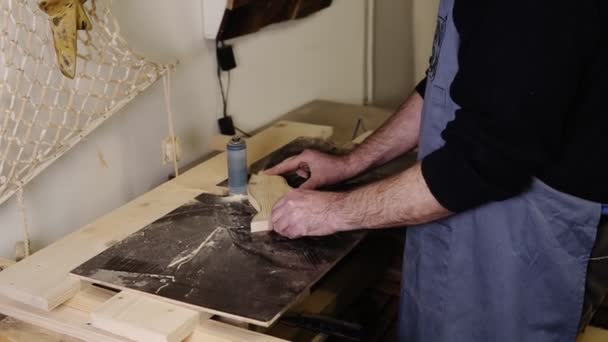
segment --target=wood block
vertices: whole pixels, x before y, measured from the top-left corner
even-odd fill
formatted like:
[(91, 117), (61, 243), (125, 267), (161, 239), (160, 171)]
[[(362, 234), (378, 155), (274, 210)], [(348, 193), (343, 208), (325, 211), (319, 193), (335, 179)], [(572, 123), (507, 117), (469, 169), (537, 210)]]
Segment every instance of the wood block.
[(0, 342), (30, 341), (43, 342), (82, 342), (82, 340), (74, 338), (64, 335), (39, 327), (9, 317), (1, 321), (0, 322)]
[(148, 342), (177, 342), (181, 341), (193, 332), (199, 321), (199, 312), (128, 292), (123, 292), (118, 294), (91, 313), (91, 321), (94, 327), (137, 341)]
[[(95, 342), (130, 342), (134, 341), (97, 328), (90, 324), (90, 313), (114, 296), (114, 292), (91, 286), (87, 286), (71, 299), (53, 311), (48, 312), (33, 308), (0, 295), (0, 311), (10, 316), (25, 322), (86, 341)], [(236, 342), (271, 341), (285, 341), (276, 338), (207, 319), (202, 317), (195, 331), (186, 341), (191, 342), (223, 342), (232, 341)]]
[(273, 229), (270, 220), (271, 211), (276, 202), (293, 189), (289, 186), (284, 178), (280, 176), (272, 176), (261, 173), (251, 176), (248, 188), (249, 200), (252, 205), (258, 212), (251, 221), (251, 233), (271, 231)]

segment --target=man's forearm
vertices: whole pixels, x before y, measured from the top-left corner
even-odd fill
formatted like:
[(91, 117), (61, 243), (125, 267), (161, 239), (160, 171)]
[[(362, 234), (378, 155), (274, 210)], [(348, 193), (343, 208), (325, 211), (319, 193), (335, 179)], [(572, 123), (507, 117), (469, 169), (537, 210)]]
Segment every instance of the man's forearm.
[(336, 212), (346, 221), (347, 230), (363, 228), (378, 228), (397, 227), (425, 223), (448, 216), (452, 214), (440, 204), (431, 193), (422, 175), (420, 163), (418, 163), (411, 168), (399, 174), (341, 195), (341, 199), (334, 204)]
[(423, 99), (415, 90), (410, 97), (402, 104), (397, 112), (392, 116), (377, 130), (352, 152), (349, 156), (349, 164), (355, 168), (357, 174), (373, 166), (381, 165), (413, 149), (418, 144), (419, 136), (420, 121), (423, 103)]

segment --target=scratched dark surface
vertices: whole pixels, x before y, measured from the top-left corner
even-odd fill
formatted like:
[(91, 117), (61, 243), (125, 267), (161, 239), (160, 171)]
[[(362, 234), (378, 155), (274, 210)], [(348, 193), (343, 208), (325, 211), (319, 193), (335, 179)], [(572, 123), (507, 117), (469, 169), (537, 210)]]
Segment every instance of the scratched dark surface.
[(203, 194), (187, 205), (181, 207), (122, 241), (75, 269), (72, 273), (112, 286), (137, 290), (211, 310), (237, 316), (267, 325), (305, 290), (329, 270), (334, 263), (348, 253), (362, 237), (362, 233), (347, 234), (324, 238), (288, 240), (276, 234), (253, 236), (249, 233), (250, 222), (255, 211), (246, 200), (229, 201), (219, 196)]
[[(307, 289), (329, 271), (333, 265), (350, 252), (366, 234), (362, 231), (320, 238), (286, 239), (274, 233), (257, 235), (250, 235), (250, 223), (255, 211), (246, 199), (236, 199), (207, 194), (203, 194), (113, 246), (72, 271), (74, 274), (111, 287), (132, 289), (188, 304), (220, 314), (236, 316), (253, 323), (266, 326), (270, 324)], [(334, 153), (342, 153), (340, 149), (319, 141), (307, 139), (298, 139), (252, 166), (252, 171), (259, 171), (307, 148), (315, 148)], [(388, 166), (341, 185), (337, 189), (346, 189), (395, 172), (398, 168)], [(286, 175), (293, 187), (303, 182), (296, 175)]]

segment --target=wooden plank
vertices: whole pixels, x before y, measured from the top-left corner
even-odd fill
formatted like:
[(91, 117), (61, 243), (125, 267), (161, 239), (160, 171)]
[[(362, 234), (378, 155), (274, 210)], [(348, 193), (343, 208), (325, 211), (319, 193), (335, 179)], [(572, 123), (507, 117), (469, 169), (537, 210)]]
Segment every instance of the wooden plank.
[(1, 258), (0, 259), (0, 271), (1, 271), (15, 264), (15, 261), (7, 259)]
[[(199, 321), (199, 312), (161, 301), (148, 298), (138, 295), (124, 292), (116, 295), (96, 310), (91, 313), (91, 323), (96, 327), (120, 336), (143, 342), (180, 342), (194, 331)], [(210, 314), (204, 318), (210, 318)]]
[[(132, 342), (134, 341), (102, 330), (92, 326), (89, 319), (90, 313), (115, 295), (114, 292), (91, 286), (87, 286), (71, 299), (54, 310), (49, 312), (28, 306), (0, 295), (0, 311), (19, 320), (63, 334), (91, 342)], [(285, 341), (218, 322), (202, 318), (192, 335), (185, 340), (189, 342), (224, 342), (233, 341), (237, 342), (256, 341)]]
[[(69, 297), (77, 283), (68, 278), (68, 273), (74, 268), (145, 226), (170, 212), (205, 191), (216, 191), (216, 185), (227, 177), (226, 156), (223, 152), (171, 181), (165, 183), (49, 246), (0, 273), (0, 295), (46, 310), (50, 310)], [(291, 122), (279, 122), (248, 140), (248, 164), (252, 163), (299, 136), (308, 136), (324, 138), (330, 137), (333, 131), (331, 127)]]
[(287, 341), (282, 339), (248, 330), (231, 326), (223, 323), (212, 320), (206, 320), (199, 325), (190, 338), (186, 339), (186, 342), (197, 342), (201, 341), (210, 342), (274, 342)]
[(42, 342), (82, 342), (82, 340), (74, 338), (32, 325), (9, 317), (1, 321), (0, 322), (0, 342), (25, 342), (29, 341)]
[(606, 330), (589, 326), (589, 327), (585, 328), (585, 330), (583, 334), (582, 334), (578, 337), (577, 342), (603, 342), (608, 341), (608, 330)]
[(261, 173), (250, 177), (248, 188), (249, 201), (258, 212), (253, 218), (251, 222), (251, 233), (272, 231), (273, 229), (270, 219), (271, 212), (274, 205), (278, 200), (293, 189), (289, 186), (284, 178), (280, 176), (272, 176)]
[(0, 295), (0, 311), (9, 316), (34, 325), (60, 333), (91, 342), (133, 342), (131, 340), (103, 331), (89, 324), (89, 312), (84, 312), (66, 305), (62, 305), (51, 311), (42, 310), (10, 299), (4, 296)]

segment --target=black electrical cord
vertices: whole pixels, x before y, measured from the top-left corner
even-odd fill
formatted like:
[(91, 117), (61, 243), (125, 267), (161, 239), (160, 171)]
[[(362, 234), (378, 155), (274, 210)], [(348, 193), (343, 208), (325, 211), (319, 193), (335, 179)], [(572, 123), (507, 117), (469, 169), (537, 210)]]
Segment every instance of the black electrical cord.
[[(227, 71), (227, 85), (225, 90), (222, 77), (222, 71), (220, 66), (219, 59), (218, 55), (219, 55), (218, 51), (220, 47), (224, 47), (224, 41), (217, 41), (216, 44), (217, 73), (217, 76), (221, 94), (222, 99), (223, 111), (223, 117), (228, 117), (228, 113), (229, 93), (230, 89), (231, 77), (230, 71)], [(241, 129), (234, 125), (235, 130), (240, 132), (246, 137), (251, 137), (251, 134)]]
[(219, 48), (225, 43), (218, 41), (216, 43), (216, 48), (217, 70), (217, 76), (221, 94), (223, 107), (223, 117), (227, 117), (228, 116), (227, 111), (228, 99), (227, 95), (229, 88), (225, 91), (224, 88), (222, 78), (222, 72), (219, 61)]

